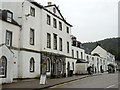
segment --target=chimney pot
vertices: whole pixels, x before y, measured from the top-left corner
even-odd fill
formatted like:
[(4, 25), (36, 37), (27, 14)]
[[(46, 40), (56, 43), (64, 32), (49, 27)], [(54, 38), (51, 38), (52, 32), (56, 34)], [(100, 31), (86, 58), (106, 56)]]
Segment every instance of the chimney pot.
[(48, 2), (48, 5), (52, 5), (52, 2)]

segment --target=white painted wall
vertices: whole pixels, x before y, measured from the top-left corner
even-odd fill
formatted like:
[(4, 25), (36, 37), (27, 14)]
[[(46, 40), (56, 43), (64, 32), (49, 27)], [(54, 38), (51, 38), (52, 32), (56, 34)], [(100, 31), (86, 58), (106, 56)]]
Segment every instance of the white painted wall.
[(2, 83), (12, 83), (13, 81), (13, 67), (14, 69), (13, 64), (13, 54), (4, 44), (1, 48), (0, 46), (0, 51), (2, 51), (2, 54), (0, 54), (0, 59), (3, 55), (4, 56), (7, 58), (7, 71), (6, 74), (7, 72), (6, 78), (2, 78)]
[[(19, 78), (32, 78), (40, 76), (40, 69), (41, 71), (40, 66), (41, 58), (40, 53), (36, 53), (24, 51), (21, 51), (20, 54), (20, 60), (19, 58), (20, 63), (19, 61), (20, 65), (18, 66), (20, 66), (19, 71)], [(30, 59), (33, 57), (35, 61), (35, 71), (34, 72), (30, 72), (30, 66), (29, 68), (30, 64)]]
[(75, 74), (76, 70), (76, 61), (78, 60), (70, 58), (66, 58), (66, 75), (68, 75), (67, 69), (68, 61), (70, 64), (70, 70), (73, 70), (72, 62), (73, 64), (74, 62), (74, 68), (73, 74)]
[[(71, 52), (70, 50), (71, 54), (72, 57), (72, 48), (74, 51), (74, 58), (77, 58), (77, 50), (79, 54), (79, 59), (85, 59), (85, 50), (74, 46), (71, 46)], [(81, 51), (83, 54), (83, 58), (81, 58)]]
[(103, 47), (98, 46), (90, 53), (92, 54), (96, 53), (100, 55), (100, 57), (107, 58), (107, 51), (102, 48)]

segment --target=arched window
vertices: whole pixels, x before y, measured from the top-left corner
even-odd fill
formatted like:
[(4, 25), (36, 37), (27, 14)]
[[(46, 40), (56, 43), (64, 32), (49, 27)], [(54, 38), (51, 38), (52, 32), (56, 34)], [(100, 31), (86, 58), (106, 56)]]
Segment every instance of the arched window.
[(2, 56), (0, 60), (0, 77), (6, 78), (4, 77), (6, 77), (7, 67), (7, 58), (4, 56)]
[(50, 60), (51, 59), (47, 58), (47, 64), (46, 71), (49, 72), (50, 70)]
[(31, 58), (30, 61), (30, 72), (34, 72), (35, 68), (35, 63), (34, 58)]

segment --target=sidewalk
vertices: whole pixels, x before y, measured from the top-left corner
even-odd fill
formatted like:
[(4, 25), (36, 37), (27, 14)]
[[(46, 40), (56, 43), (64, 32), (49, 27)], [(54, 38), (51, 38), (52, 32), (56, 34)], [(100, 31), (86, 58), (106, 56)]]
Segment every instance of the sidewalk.
[(101, 73), (97, 73), (99, 74), (87, 75), (74, 75), (71, 77), (60, 78), (54, 79), (47, 79), (47, 83), (45, 85), (41, 85), (39, 84), (40, 80), (36, 79), (32, 79), (31, 81), (31, 79), (25, 80), (21, 80), (13, 83), (7, 84), (2, 85), (2, 88), (24, 88), (37, 89), (41, 89), (46, 88), (60, 84), (66, 83), (72, 81), (84, 78), (91, 76), (101, 75)]

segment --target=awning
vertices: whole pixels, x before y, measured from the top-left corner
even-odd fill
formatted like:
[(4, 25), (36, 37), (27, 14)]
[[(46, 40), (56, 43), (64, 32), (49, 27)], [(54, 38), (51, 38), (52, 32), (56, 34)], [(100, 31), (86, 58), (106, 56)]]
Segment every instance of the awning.
[(83, 60), (85, 59), (77, 59), (76, 63), (88, 63), (90, 62)]

